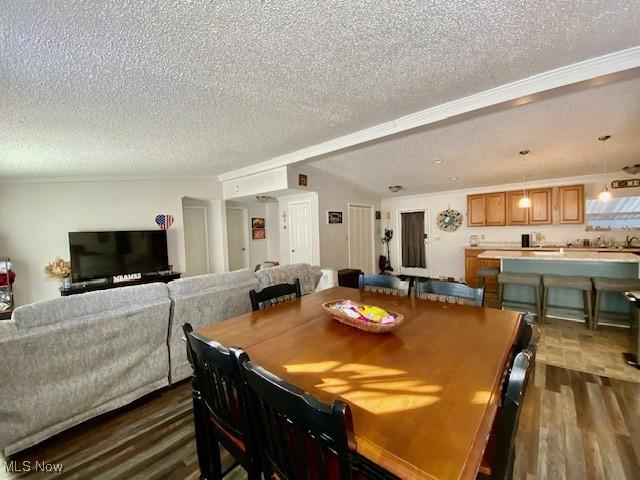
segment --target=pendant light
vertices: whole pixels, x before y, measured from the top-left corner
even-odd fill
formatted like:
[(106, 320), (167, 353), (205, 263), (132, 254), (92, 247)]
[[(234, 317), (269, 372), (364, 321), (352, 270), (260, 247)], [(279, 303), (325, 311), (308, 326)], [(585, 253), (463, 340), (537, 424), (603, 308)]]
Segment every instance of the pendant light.
[[(525, 190), (526, 180), (526, 167), (523, 167), (523, 192), (522, 196), (519, 200), (518, 205), (519, 208), (531, 208), (531, 200), (527, 195)], [(518, 153), (524, 157), (529, 153), (529, 150), (522, 150)]]
[[(598, 200), (603, 203), (607, 203), (612, 199), (612, 195), (608, 188), (606, 182), (603, 189), (603, 190), (599, 192), (598, 196)], [(605, 135), (598, 137), (598, 141), (605, 142), (612, 137), (609, 135)], [(606, 156), (603, 150), (603, 175), (606, 175)]]

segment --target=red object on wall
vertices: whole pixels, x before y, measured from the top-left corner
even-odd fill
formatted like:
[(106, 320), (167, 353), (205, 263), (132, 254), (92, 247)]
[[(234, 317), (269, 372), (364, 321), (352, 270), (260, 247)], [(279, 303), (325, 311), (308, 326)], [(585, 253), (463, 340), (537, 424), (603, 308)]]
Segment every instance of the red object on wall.
[[(5, 273), (0, 273), (0, 286), (4, 286), (7, 285), (7, 274)], [(15, 279), (15, 273), (12, 271), (10, 271), (8, 276), (9, 276), (10, 283), (13, 284)]]

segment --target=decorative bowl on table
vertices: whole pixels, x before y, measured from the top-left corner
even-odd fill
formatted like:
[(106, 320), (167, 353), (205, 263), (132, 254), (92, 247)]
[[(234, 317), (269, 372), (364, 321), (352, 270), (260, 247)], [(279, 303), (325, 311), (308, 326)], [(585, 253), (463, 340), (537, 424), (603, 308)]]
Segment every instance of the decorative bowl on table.
[(336, 320), (347, 325), (369, 333), (386, 333), (391, 331), (398, 327), (402, 322), (404, 318), (403, 314), (381, 309), (377, 307), (363, 304), (346, 299), (337, 299), (322, 304), (322, 307)]

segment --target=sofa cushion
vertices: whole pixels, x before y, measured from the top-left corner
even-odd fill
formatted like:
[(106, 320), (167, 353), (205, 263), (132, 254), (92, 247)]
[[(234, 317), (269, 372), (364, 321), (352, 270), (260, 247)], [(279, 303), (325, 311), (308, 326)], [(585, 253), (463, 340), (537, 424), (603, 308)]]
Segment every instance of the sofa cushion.
[(11, 320), (0, 320), (0, 336), (13, 332), (17, 331), (17, 327), (15, 321)]
[(259, 291), (269, 286), (284, 283), (292, 284), (297, 277), (300, 281), (301, 287), (301, 293), (304, 295), (314, 293), (322, 275), (320, 267), (302, 263), (300, 264), (295, 264), (279, 266), (262, 270), (255, 273), (259, 283)]
[(172, 281), (168, 285), (170, 296), (173, 298), (183, 295), (190, 295), (199, 292), (203, 292), (220, 287), (226, 287), (243, 284), (256, 279), (254, 273), (247, 269), (225, 273), (217, 274), (208, 274), (184, 278)]
[(30, 305), (15, 313), (22, 322), (15, 331), (0, 336), (0, 349), (7, 360), (0, 363), (0, 407), (0, 446), (6, 455), (22, 450), (96, 415), (115, 409), (168, 384), (169, 362), (167, 342), (171, 304), (165, 284), (138, 285), (71, 296)]
[(99, 315), (106, 311), (116, 310), (120, 313), (128, 309), (135, 311), (138, 307), (161, 303), (168, 300), (168, 291), (166, 285), (162, 283), (153, 283), (144, 285), (130, 286), (98, 291), (47, 300), (18, 307), (14, 310), (12, 318), (16, 323), (18, 329), (23, 329), (55, 324), (80, 317)]
[(169, 290), (173, 306), (171, 316), (169, 333), (170, 377), (171, 384), (191, 376), (191, 369), (186, 354), (186, 345), (183, 339), (182, 325), (189, 322), (195, 330), (206, 325), (219, 322), (251, 311), (251, 305), (249, 291), (257, 288), (258, 282), (254, 274), (248, 270), (219, 274), (214, 274), (174, 281), (169, 284)]

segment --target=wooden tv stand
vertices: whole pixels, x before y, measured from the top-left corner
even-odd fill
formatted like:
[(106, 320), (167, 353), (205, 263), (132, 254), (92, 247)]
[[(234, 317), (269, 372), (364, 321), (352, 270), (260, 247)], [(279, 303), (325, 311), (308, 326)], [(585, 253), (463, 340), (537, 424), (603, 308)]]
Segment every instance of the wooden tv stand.
[(100, 280), (75, 283), (67, 288), (60, 287), (60, 292), (61, 296), (66, 296), (84, 293), (93, 291), (137, 285), (160, 282), (167, 283), (173, 280), (180, 278), (182, 274), (173, 272), (175, 273), (167, 273), (147, 274), (143, 275), (141, 279), (131, 281), (114, 283), (109, 279)]

